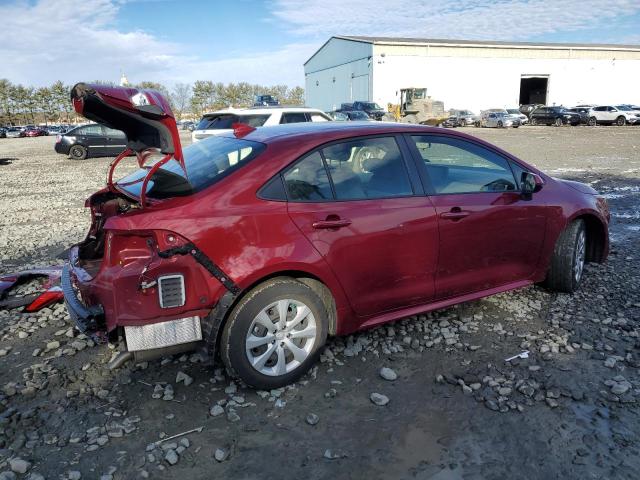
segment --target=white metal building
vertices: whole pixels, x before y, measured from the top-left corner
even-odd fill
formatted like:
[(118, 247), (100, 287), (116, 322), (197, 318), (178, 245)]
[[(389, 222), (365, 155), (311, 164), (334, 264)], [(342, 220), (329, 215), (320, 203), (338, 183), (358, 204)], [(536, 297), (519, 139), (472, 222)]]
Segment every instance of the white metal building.
[(529, 103), (541, 103), (563, 105), (625, 103), (640, 104), (640, 45), (551, 44), (547, 43), (491, 42), (377, 37), (337, 36), (330, 38), (305, 64), (306, 105), (327, 111), (339, 108), (341, 103), (359, 100), (375, 101), (386, 109), (388, 103), (399, 103), (399, 89), (410, 87), (427, 88), (427, 94), (434, 99), (443, 101), (446, 109), (469, 109), (477, 113), (480, 109), (513, 107)]

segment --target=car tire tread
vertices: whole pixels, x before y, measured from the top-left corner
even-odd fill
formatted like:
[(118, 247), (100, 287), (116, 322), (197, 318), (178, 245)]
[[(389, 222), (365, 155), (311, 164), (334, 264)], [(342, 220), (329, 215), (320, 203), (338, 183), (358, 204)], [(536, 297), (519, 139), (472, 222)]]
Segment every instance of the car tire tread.
[(585, 229), (585, 225), (583, 219), (577, 219), (570, 224), (562, 231), (557, 240), (551, 260), (550, 265), (545, 282), (545, 286), (550, 289), (555, 291), (567, 293), (572, 293), (579, 287), (580, 281), (576, 281), (574, 274), (574, 265), (575, 257), (574, 253), (578, 236), (581, 231)]

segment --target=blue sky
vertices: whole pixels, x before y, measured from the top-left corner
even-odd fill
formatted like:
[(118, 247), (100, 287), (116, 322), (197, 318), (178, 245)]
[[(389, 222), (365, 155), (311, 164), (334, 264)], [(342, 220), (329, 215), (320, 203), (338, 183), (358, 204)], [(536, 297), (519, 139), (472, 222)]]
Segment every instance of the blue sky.
[(15, 82), (39, 86), (60, 79), (68, 83), (98, 79), (117, 81), (122, 69), (133, 83), (145, 80), (162, 82), (170, 86), (178, 82), (192, 82), (199, 79), (226, 82), (244, 81), (266, 85), (285, 84), (292, 86), (304, 84), (303, 62), (332, 35), (398, 36), (461, 39), (596, 43), (640, 43), (640, 0), (459, 0), (455, 2), (428, 0), (181, 0), (0, 0), (0, 16), (3, 20), (3, 40), (0, 44), (1, 76)]

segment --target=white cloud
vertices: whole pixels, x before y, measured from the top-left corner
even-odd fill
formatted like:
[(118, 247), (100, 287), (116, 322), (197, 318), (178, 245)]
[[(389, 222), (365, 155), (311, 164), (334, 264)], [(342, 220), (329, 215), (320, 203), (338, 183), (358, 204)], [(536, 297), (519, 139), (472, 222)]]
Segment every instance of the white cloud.
[(334, 34), (353, 35), (420, 37), (433, 38), (516, 40), (529, 38), (552, 33), (573, 31), (601, 26), (611, 28), (611, 19), (632, 14), (640, 11), (640, 3), (636, 0), (562, 0), (464, 0), (456, 2), (425, 0), (390, 0), (380, 1), (358, 0), (275, 0), (271, 11), (275, 16), (291, 25), (291, 31), (303, 35), (310, 35), (327, 37)]
[(302, 63), (316, 48), (316, 43), (294, 43), (277, 50), (248, 52), (245, 56), (219, 60), (201, 59), (191, 54), (185, 46), (162, 40), (142, 31), (123, 32), (116, 28), (116, 18), (122, 0), (40, 0), (35, 3), (24, 1), (12, 4), (0, 4), (0, 16), (3, 20), (3, 39), (0, 43), (0, 56), (3, 60), (0, 75), (14, 82), (38, 86), (47, 85), (58, 79), (70, 84), (80, 81), (104, 80), (118, 82), (121, 70), (125, 72), (131, 82), (146, 80), (161, 82), (170, 86), (178, 82), (192, 82), (199, 79), (227, 82), (249, 81), (253, 83), (299, 85), (304, 83)]

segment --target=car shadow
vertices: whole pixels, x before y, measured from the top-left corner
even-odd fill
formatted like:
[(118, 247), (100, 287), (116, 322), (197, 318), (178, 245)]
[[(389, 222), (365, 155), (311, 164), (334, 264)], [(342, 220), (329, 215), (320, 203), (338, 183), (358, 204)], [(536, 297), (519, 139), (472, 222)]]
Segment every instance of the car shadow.
[(17, 160), (17, 158), (0, 158), (0, 166), (6, 165), (10, 165), (13, 161)]

